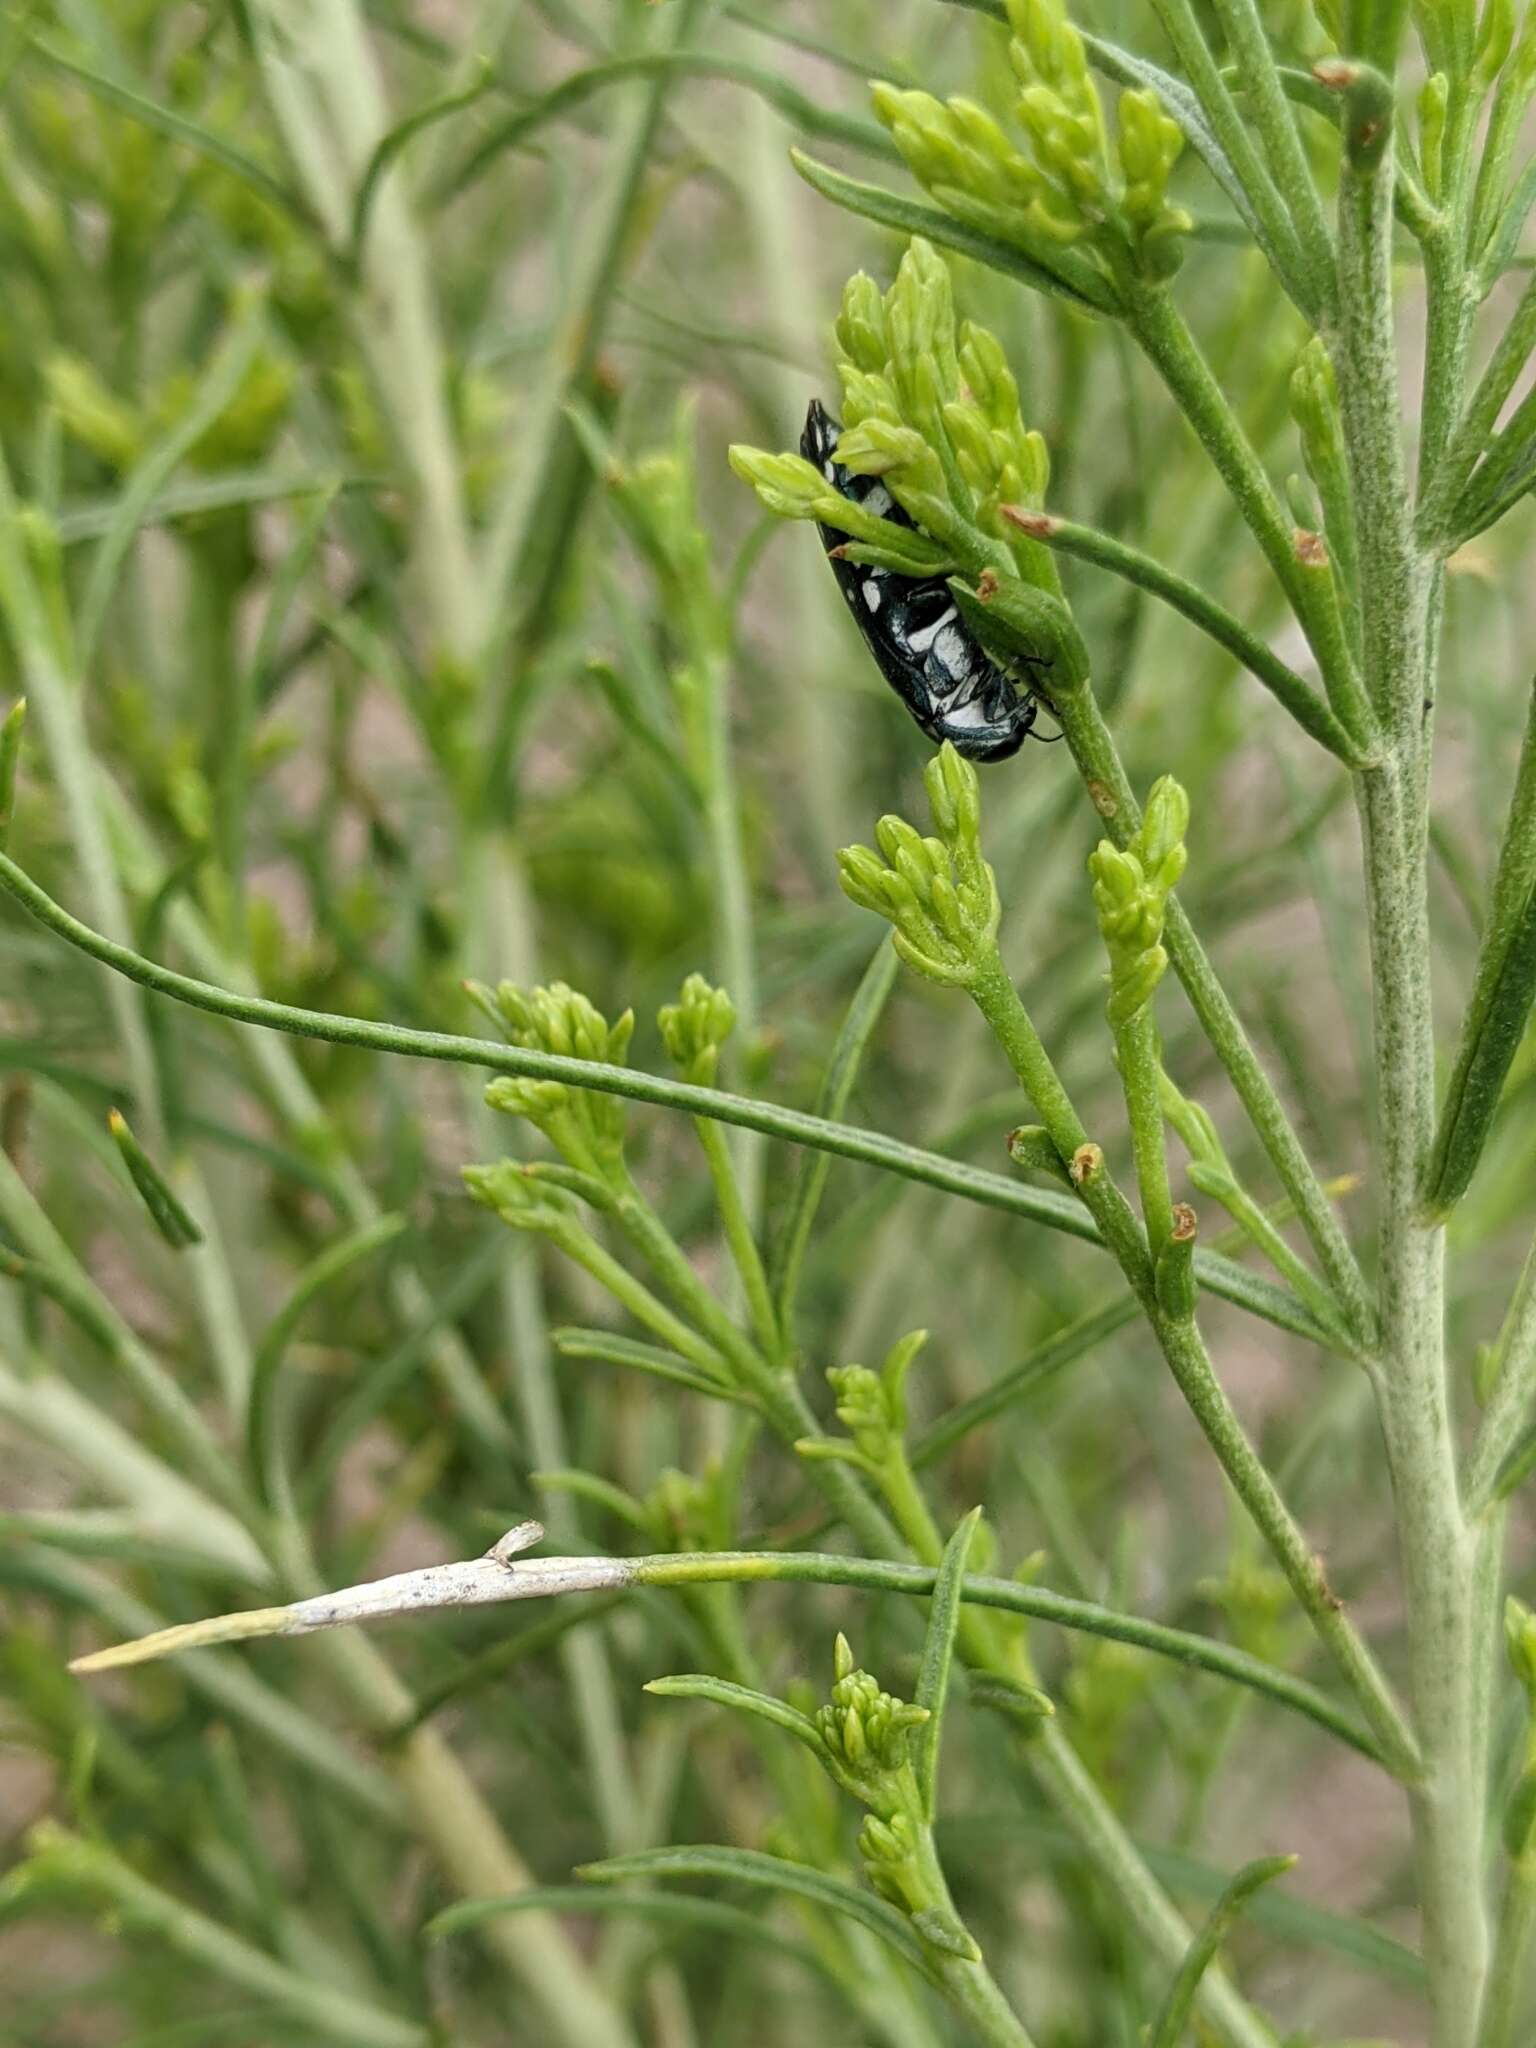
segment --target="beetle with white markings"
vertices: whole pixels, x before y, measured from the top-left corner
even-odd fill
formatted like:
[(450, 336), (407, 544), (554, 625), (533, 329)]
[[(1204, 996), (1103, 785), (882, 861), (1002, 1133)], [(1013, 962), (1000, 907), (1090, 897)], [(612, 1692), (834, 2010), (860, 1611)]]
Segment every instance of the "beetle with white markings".
[[(936, 743), (951, 742), (963, 756), (982, 762), (1004, 760), (1017, 752), (1034, 728), (1041, 705), (1034, 671), (1049, 671), (1048, 659), (1021, 657), (1019, 665), (1031, 671), (1027, 680), (990, 656), (963, 622), (945, 576), (913, 577), (882, 567), (856, 565), (838, 553), (848, 537), (823, 523), (818, 528), (841, 591), (880, 670), (922, 730)], [(810, 403), (800, 449), (843, 496), (868, 512), (910, 529), (915, 524), (879, 477), (856, 475), (837, 462), (834, 453), (841, 429), (816, 399)]]

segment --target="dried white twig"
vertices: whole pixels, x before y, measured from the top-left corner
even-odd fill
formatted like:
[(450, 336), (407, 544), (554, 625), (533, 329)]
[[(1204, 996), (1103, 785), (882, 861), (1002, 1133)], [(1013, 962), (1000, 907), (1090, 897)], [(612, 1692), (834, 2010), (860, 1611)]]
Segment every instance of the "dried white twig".
[(605, 1590), (627, 1585), (635, 1575), (629, 1561), (603, 1556), (514, 1559), (544, 1538), (544, 1529), (537, 1521), (526, 1521), (509, 1530), (481, 1557), (397, 1574), (281, 1606), (240, 1611), (168, 1628), (73, 1660), (69, 1669), (79, 1674), (100, 1672), (213, 1645), (273, 1636), (292, 1636), (437, 1609), (484, 1605), (567, 1592)]

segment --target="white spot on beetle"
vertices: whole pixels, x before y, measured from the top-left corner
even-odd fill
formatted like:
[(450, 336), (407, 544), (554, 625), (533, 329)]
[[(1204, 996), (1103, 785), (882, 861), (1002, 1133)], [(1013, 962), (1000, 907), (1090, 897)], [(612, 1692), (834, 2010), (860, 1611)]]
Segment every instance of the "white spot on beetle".
[(937, 659), (953, 673), (960, 674), (967, 672), (970, 665), (965, 640), (959, 629), (951, 625), (944, 625), (941, 620), (933, 641), (933, 651)]
[(911, 633), (908, 637), (909, 646), (915, 653), (926, 653), (935, 643), (935, 636), (957, 615), (955, 606), (951, 604), (930, 624)]
[(867, 578), (862, 585), (862, 593), (865, 604), (871, 612), (878, 612), (881, 602), (881, 591), (878, 582), (873, 578)]

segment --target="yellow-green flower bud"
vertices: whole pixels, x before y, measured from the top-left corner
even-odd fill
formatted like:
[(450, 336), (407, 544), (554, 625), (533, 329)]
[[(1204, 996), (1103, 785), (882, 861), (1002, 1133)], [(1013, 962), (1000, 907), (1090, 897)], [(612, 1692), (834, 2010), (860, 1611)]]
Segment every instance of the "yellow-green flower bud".
[(1190, 812), (1186, 793), (1172, 777), (1163, 776), (1149, 795), (1142, 824), (1130, 847), (1122, 851), (1105, 839), (1089, 858), (1094, 904), (1110, 961), (1108, 1015), (1113, 1026), (1122, 1026), (1150, 999), (1168, 964), (1161, 942), (1167, 897), (1182, 875), (1188, 855), (1183, 842)]
[(885, 858), (862, 846), (842, 850), (838, 858), (843, 889), (853, 900), (885, 916), (893, 924), (893, 941), (902, 958), (927, 978), (961, 986), (972, 981), (995, 938), (1000, 912), (993, 871), (981, 856), (979, 842), (979, 791), (974, 768), (946, 744), (924, 774), (940, 837), (925, 838), (905, 821), (888, 815), (879, 822), (876, 835)]
[(1184, 843), (1190, 816), (1189, 798), (1183, 787), (1169, 774), (1158, 779), (1148, 796), (1141, 827), (1136, 838), (1137, 851), (1147, 874), (1150, 885), (1164, 896), (1175, 887), (1187, 864), (1187, 852)]
[(1051, 89), (1067, 112), (1097, 125), (1102, 139), (1102, 118), (1096, 89), (1090, 76), (1081, 36), (1068, 19), (1061, 0), (1008, 0), (1008, 14), (1014, 37), (1009, 55), (1017, 76), (1025, 86), (1039, 85)]
[(1449, 100), (1449, 82), (1444, 72), (1433, 72), (1424, 82), (1418, 94), (1417, 107), (1419, 130), (1419, 150), (1426, 190), (1431, 199), (1438, 201), (1443, 194), (1443, 147)]
[(956, 218), (1005, 239), (1029, 245), (1031, 213), (1040, 193), (1039, 175), (985, 108), (961, 98), (942, 103), (922, 91), (903, 92), (882, 82), (871, 90), (876, 113), (889, 130), (912, 175)]
[[(751, 485), (765, 508), (779, 517), (814, 519), (849, 535), (862, 551), (859, 558), (907, 575), (928, 577), (954, 567), (954, 557), (928, 535), (877, 516), (835, 490), (831, 483), (811, 464), (798, 454), (773, 455), (737, 443), (727, 451), (734, 472)], [(925, 476), (930, 472), (922, 465), (932, 457), (917, 436), (907, 450)]]
[(889, 355), (883, 297), (874, 280), (861, 270), (850, 278), (845, 286), (840, 310), (835, 326), (836, 337), (843, 354), (849, 362), (866, 371), (877, 373), (883, 370)]
[(577, 1227), (576, 1204), (564, 1190), (539, 1180), (533, 1167), (514, 1160), (502, 1160), (493, 1164), (466, 1166), (461, 1174), (472, 1200), (496, 1212), (510, 1227), (547, 1236), (557, 1241)]
[(1484, 91), (1491, 85), (1503, 67), (1514, 44), (1516, 24), (1514, 0), (1485, 0), (1477, 31), (1474, 72), (1475, 83)]
[(724, 989), (714, 987), (697, 972), (686, 979), (678, 1003), (665, 1006), (658, 1012), (658, 1026), (668, 1054), (685, 1079), (700, 1085), (711, 1085), (717, 1073), (720, 1049), (734, 1028), (736, 1014), (730, 996)]
[(1190, 214), (1168, 202), (1169, 177), (1183, 147), (1183, 136), (1154, 91), (1148, 89), (1123, 92), (1118, 107), (1118, 151), (1124, 187), (1120, 207), (1144, 274), (1156, 278), (1169, 278), (1182, 260), (1182, 239), (1194, 226)]
[[(502, 1076), (487, 1084), (486, 1101), (494, 1108), (525, 1117), (541, 1130), (574, 1168), (601, 1175), (616, 1168), (622, 1159), (626, 1113), (623, 1099), (585, 1089), (571, 1090), (556, 1082)], [(634, 1013), (626, 1010), (611, 1027), (585, 996), (562, 982), (525, 991), (504, 980), (495, 992), (494, 1007), (510, 1043), (529, 1049), (607, 1064), (624, 1065), (634, 1028)]]

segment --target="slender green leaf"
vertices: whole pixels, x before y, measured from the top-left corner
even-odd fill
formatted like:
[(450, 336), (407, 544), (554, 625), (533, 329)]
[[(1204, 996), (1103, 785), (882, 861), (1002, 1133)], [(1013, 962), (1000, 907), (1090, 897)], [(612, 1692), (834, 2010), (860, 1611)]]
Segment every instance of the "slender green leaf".
[(495, 82), (491, 67), (482, 60), (469, 84), (430, 101), (385, 132), (376, 143), (357, 186), (353, 204), (349, 241), (350, 261), (354, 269), (361, 264), (373, 207), (383, 178), (406, 147), (420, 133), (480, 100)]
[(1536, 689), (1533, 685), (1525, 738), (1517, 770), (1469, 1004), (1465, 1015), (1456, 1058), (1441, 1110), (1425, 1184), (1425, 1202), (1433, 1215), (1443, 1218), (1467, 1190), (1489, 1135), (1505, 1081), (1536, 998)]
[(300, 194), (231, 142), (102, 72), (75, 59), (35, 35), (31, 38), (32, 53), (56, 70), (74, 78), (98, 98), (170, 140), (184, 144), (226, 170), (307, 227), (315, 226), (314, 217)]
[[(8, 856), (0, 853), (0, 884), (39, 921), (75, 947), (145, 987), (216, 1015), (303, 1037), (563, 1082), (716, 1119), (861, 1161), (977, 1202), (1025, 1217), (1092, 1244), (1100, 1240), (1082, 1205), (1064, 1192), (1027, 1187), (1007, 1177), (925, 1151), (897, 1138), (755, 1100), (622, 1066), (294, 1006), (218, 987), (151, 961), (71, 916)], [(1203, 1288), (1330, 1350), (1340, 1341), (1286, 1290), (1217, 1254), (1196, 1251), (1195, 1268)]]
[(519, 1664), (558, 1645), (571, 1631), (593, 1627), (625, 1600), (624, 1593), (612, 1593), (586, 1601), (561, 1603), (537, 1622), (492, 1645), (417, 1695), (415, 1706), (394, 1734), (394, 1740), (403, 1740), (447, 1706), (501, 1679)]
[(484, 175), (506, 150), (525, 145), (540, 129), (613, 85), (643, 77), (660, 78), (704, 77), (742, 85), (770, 103), (799, 131), (897, 161), (899, 155), (884, 129), (872, 121), (822, 108), (786, 78), (751, 63), (694, 52), (655, 51), (614, 58), (571, 74), (539, 99), (498, 123), (443, 181), (435, 196), (441, 201), (458, 195)]
[(128, 1173), (161, 1237), (174, 1250), (184, 1250), (203, 1242), (203, 1232), (161, 1172), (139, 1143), (121, 1112), (113, 1108), (108, 1115), (108, 1128)]
[(342, 1238), (316, 1257), (301, 1273), (288, 1298), (265, 1330), (253, 1358), (247, 1417), (247, 1454), (252, 1477), (267, 1506), (279, 1505), (288, 1484), (280, 1438), (278, 1382), (287, 1347), (309, 1307), (322, 1292), (362, 1260), (400, 1236), (407, 1224), (402, 1216), (385, 1216)]
[[(850, 1097), (870, 1039), (881, 1017), (901, 966), (889, 940), (882, 935), (846, 1011), (825, 1070), (816, 1103), (816, 1114), (835, 1120), (841, 1118)], [(831, 1155), (814, 1151), (801, 1158), (772, 1261), (776, 1311), (785, 1333), (792, 1333), (802, 1264), (831, 1168)]]
[(955, 1637), (961, 1613), (966, 1565), (983, 1511), (978, 1505), (962, 1519), (946, 1544), (934, 1583), (914, 1703), (927, 1709), (929, 1718), (911, 1735), (911, 1750), (926, 1819), (931, 1823), (936, 1815), (938, 1775), (943, 1726)]
[(811, 1866), (754, 1851), (708, 1845), (687, 1845), (622, 1855), (578, 1868), (576, 1875), (590, 1881), (609, 1883), (631, 1879), (704, 1879), (713, 1883), (732, 1882), (793, 1894), (822, 1909), (842, 1914), (874, 1934), (925, 1976), (929, 1967), (921, 1944), (904, 1917), (885, 1902)]
[(822, 1743), (810, 1718), (778, 1698), (734, 1682), (702, 1674), (678, 1674), (649, 1681), (644, 1688), (647, 1692), (663, 1697), (707, 1700), (711, 1703), (751, 1714), (793, 1735), (819, 1756), (822, 1752)]
[(111, 522), (98, 545), (80, 602), (76, 639), (80, 672), (89, 673), (119, 573), (150, 506), (185, 456), (220, 417), (237, 394), (268, 329), (263, 300), (253, 293), (244, 300), (179, 419), (160, 439), (147, 449), (126, 481)]
[(422, 1931), (430, 1941), (467, 1931), (500, 1914), (533, 1911), (631, 1916), (683, 1931), (697, 1931), (757, 1943), (793, 1959), (835, 1982), (825, 1963), (809, 1948), (784, 1936), (754, 1913), (718, 1900), (681, 1893), (604, 1890), (592, 1884), (584, 1886), (534, 1886), (523, 1892), (461, 1901), (434, 1916)]
[(711, 1398), (751, 1405), (750, 1396), (704, 1373), (663, 1348), (605, 1331), (564, 1327), (551, 1333), (552, 1345), (561, 1356), (599, 1361), (631, 1369)]
[[(160, 525), (201, 514), (340, 493), (378, 491), (387, 487), (387, 479), (363, 473), (342, 476), (241, 471), (186, 478), (167, 485), (141, 509), (140, 527)], [(115, 495), (109, 498), (94, 498), (66, 505), (57, 518), (58, 539), (66, 546), (101, 538), (113, 525), (121, 500)]]
[[(801, 177), (823, 196), (851, 212), (907, 235), (917, 235), (952, 249), (1037, 290), (1070, 301), (1086, 311), (1101, 313), (1114, 311), (1114, 291), (1087, 262), (1079, 260), (1064, 270), (1049, 269), (1017, 248), (963, 224), (941, 210), (857, 180), (792, 149), (791, 160)], [(1072, 252), (1065, 252), (1061, 261), (1066, 265)]]
[(556, 1468), (530, 1472), (530, 1481), (542, 1491), (561, 1494), (582, 1500), (611, 1514), (648, 1536), (654, 1536), (653, 1525), (640, 1502), (623, 1488), (597, 1474), (574, 1468)]
[(1227, 1933), (1250, 1898), (1264, 1886), (1293, 1868), (1297, 1860), (1294, 1856), (1279, 1856), (1252, 1862), (1235, 1875), (1196, 1934), (1174, 1980), (1149, 2037), (1148, 2048), (1179, 2048), (1201, 1981)]
[(1139, 1319), (1142, 1309), (1131, 1294), (1077, 1320), (1048, 1338), (974, 1397), (949, 1409), (918, 1442), (910, 1456), (917, 1468), (932, 1463), (974, 1430), (1000, 1415), (1080, 1359), (1110, 1335)]

